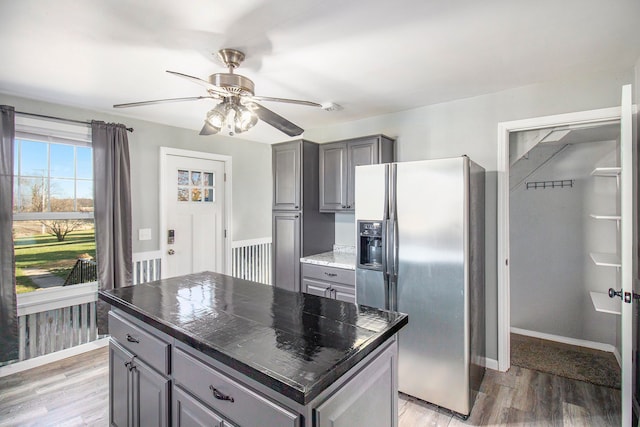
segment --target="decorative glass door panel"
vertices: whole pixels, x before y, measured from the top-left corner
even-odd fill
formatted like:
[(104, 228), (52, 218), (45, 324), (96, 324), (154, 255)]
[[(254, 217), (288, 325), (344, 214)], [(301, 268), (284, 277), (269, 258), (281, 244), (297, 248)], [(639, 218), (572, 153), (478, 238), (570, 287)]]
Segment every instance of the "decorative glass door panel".
[(215, 203), (215, 172), (198, 170), (185, 170), (179, 169), (177, 172), (177, 202), (187, 202), (199, 203), (204, 202)]

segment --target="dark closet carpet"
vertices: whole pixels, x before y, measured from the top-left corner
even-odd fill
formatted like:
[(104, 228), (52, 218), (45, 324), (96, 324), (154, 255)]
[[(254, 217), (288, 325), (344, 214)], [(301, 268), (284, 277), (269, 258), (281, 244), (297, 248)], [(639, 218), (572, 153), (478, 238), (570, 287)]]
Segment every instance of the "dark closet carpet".
[(520, 367), (539, 371), (611, 388), (620, 388), (620, 368), (613, 353), (581, 347), (511, 333), (511, 364)]

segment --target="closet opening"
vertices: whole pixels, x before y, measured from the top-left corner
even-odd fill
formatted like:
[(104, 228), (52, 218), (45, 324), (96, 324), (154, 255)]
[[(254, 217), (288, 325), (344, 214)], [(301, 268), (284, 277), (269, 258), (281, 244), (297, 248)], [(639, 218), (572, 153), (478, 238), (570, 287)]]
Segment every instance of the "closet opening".
[(595, 123), (558, 126), (509, 133), (509, 257), (511, 365), (522, 367), (613, 388), (620, 388), (620, 300), (608, 298), (609, 287), (617, 289), (620, 282), (620, 206), (620, 120)]

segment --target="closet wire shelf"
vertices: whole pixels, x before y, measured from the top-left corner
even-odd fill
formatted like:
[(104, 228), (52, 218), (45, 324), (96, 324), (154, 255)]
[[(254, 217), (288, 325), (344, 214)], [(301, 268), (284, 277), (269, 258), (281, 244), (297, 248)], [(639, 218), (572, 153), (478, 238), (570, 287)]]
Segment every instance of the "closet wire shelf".
[(574, 179), (569, 179), (567, 180), (561, 180), (539, 181), (532, 181), (526, 182), (526, 189), (539, 189), (556, 188), (573, 187), (574, 183)]

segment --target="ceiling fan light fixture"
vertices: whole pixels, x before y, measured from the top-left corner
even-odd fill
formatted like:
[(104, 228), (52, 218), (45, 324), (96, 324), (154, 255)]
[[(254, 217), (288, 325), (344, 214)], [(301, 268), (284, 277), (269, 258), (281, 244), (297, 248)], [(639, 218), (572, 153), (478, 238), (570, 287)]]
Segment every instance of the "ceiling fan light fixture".
[(258, 118), (256, 114), (248, 108), (242, 105), (237, 105), (234, 107), (235, 111), (235, 116), (234, 120), (235, 124), (235, 129), (236, 133), (244, 132), (250, 129), (257, 124)]
[(227, 109), (224, 103), (220, 103), (215, 107), (207, 113), (207, 116), (205, 120), (212, 128), (216, 130), (216, 133), (220, 131), (224, 126), (226, 118), (227, 113)]

